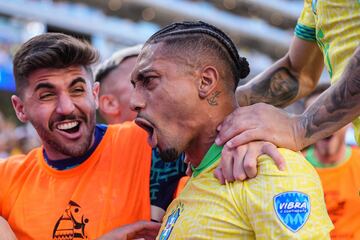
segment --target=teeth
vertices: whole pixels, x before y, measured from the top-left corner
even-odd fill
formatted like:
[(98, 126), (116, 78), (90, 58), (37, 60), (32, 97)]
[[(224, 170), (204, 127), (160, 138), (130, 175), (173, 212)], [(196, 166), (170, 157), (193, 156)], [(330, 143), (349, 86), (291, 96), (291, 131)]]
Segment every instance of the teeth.
[(75, 121), (73, 122), (71, 122), (60, 124), (56, 127), (60, 130), (66, 130), (76, 127), (79, 123)]

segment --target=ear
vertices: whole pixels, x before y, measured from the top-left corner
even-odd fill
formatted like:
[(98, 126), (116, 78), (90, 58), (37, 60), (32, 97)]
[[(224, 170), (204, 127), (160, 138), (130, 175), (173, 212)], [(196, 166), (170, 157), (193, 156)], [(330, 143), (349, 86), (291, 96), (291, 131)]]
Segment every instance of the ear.
[(216, 68), (212, 66), (205, 66), (200, 74), (200, 80), (198, 89), (200, 98), (205, 98), (210, 95), (217, 86), (219, 81), (219, 74)]
[(101, 112), (107, 115), (118, 115), (120, 112), (120, 108), (118, 100), (112, 95), (110, 94), (103, 94), (105, 95), (101, 95), (99, 99), (99, 107)]
[(24, 123), (28, 121), (28, 119), (26, 115), (23, 101), (17, 96), (15, 95), (14, 94), (11, 98), (12, 104), (17, 116), (20, 121)]
[(98, 109), (99, 105), (99, 99), (100, 83), (98, 82), (94, 82), (92, 89), (92, 93), (94, 97), (95, 101), (96, 109)]

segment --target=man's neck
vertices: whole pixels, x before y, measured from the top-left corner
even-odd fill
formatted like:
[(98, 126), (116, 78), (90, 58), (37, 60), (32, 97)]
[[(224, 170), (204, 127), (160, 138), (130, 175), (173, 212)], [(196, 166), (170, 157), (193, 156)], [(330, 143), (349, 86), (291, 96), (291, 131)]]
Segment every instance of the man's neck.
[(194, 167), (199, 166), (205, 155), (214, 143), (218, 132), (216, 130), (219, 124), (224, 120), (226, 116), (233, 112), (237, 105), (236, 104), (235, 100), (233, 101), (229, 101), (221, 105), (224, 106), (218, 106), (211, 110), (207, 111), (207, 115), (204, 119), (203, 124), (198, 127), (200, 135), (190, 143), (188, 148), (185, 151), (188, 162)]
[(314, 152), (315, 156), (321, 164), (326, 164), (324, 165), (331, 164), (336, 164), (343, 161), (345, 159), (346, 155), (346, 146), (344, 143), (338, 150), (335, 154), (328, 156), (330, 155), (323, 155), (315, 148), (314, 147)]
[(206, 139), (199, 139), (186, 150), (186, 157), (188, 161), (193, 167), (197, 167), (201, 162), (215, 140), (216, 135), (215, 137), (210, 137)]
[(107, 116), (105, 119), (106, 123), (110, 125), (114, 124), (118, 124), (123, 122), (121, 118), (122, 117), (115, 115), (117, 116)]

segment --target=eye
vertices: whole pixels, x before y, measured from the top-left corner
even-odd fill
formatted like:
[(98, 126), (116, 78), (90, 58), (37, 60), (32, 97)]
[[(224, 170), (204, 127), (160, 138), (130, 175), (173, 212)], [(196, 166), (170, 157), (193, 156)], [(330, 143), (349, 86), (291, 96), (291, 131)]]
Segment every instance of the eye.
[(55, 94), (51, 92), (45, 92), (43, 93), (42, 93), (39, 95), (39, 99), (42, 100), (50, 100), (54, 98), (55, 96)]
[(142, 84), (144, 87), (149, 88), (154, 84), (154, 80), (158, 79), (157, 78), (157, 76), (145, 76), (143, 79)]
[(72, 89), (71, 92), (72, 94), (76, 95), (80, 95), (85, 92), (85, 89), (82, 87), (76, 87)]

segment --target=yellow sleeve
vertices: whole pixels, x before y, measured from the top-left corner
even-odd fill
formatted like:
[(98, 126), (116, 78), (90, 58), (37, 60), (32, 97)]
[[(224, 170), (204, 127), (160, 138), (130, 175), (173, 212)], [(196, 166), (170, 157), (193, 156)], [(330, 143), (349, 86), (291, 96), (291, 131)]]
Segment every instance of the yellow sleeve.
[(246, 214), (257, 239), (330, 239), (329, 234), (333, 226), (327, 212), (320, 180), (316, 172), (310, 164), (305, 160), (301, 154), (293, 152), (289, 150), (279, 149), (281, 153), (286, 161), (286, 171), (279, 171), (271, 158), (265, 155), (259, 158), (259, 172), (257, 177), (244, 183), (244, 196), (246, 204)]
[(296, 26), (294, 32), (295, 36), (296, 36), (301, 39), (309, 41), (316, 41), (316, 33), (315, 29), (316, 27), (314, 15), (313, 11), (312, 0), (304, 0), (304, 7), (299, 18)]

